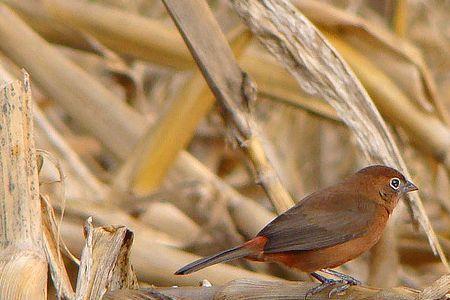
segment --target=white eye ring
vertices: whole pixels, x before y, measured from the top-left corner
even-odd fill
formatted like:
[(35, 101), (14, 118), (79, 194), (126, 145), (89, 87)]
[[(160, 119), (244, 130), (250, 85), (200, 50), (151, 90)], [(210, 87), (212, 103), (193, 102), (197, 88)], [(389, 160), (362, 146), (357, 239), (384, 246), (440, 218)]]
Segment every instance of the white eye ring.
[(395, 190), (399, 189), (400, 185), (400, 179), (398, 178), (392, 178), (390, 181), (390, 186)]

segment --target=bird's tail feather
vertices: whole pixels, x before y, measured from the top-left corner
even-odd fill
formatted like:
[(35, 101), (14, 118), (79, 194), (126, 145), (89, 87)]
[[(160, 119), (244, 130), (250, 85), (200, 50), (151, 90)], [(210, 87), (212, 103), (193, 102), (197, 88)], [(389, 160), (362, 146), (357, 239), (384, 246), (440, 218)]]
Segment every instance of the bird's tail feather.
[(245, 244), (224, 251), (211, 256), (200, 259), (189, 264), (176, 271), (174, 275), (183, 275), (192, 273), (204, 268), (215, 264), (232, 260), (245, 257), (255, 252), (251, 248), (245, 247)]

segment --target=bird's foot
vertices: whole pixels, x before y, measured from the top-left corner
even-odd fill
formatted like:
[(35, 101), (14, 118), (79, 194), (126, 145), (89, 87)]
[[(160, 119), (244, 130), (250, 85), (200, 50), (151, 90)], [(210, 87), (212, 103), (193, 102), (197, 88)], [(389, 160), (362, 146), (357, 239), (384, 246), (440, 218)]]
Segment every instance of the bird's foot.
[[(317, 273), (311, 273), (312, 276), (321, 282), (321, 284), (307, 291), (305, 295), (305, 300), (309, 297), (320, 292), (329, 287), (334, 287), (328, 292), (328, 296), (330, 299), (333, 295), (341, 293), (345, 291), (352, 285), (357, 285), (361, 284), (361, 282), (352, 277), (336, 272), (337, 273), (341, 274), (344, 278), (341, 277), (336, 274), (332, 274), (341, 279), (333, 279), (327, 278)], [(332, 273), (324, 272), (330, 274)]]
[[(322, 280), (321, 284), (307, 291), (307, 292), (305, 295), (305, 300), (307, 300), (309, 297), (321, 292), (322, 291), (327, 288), (336, 284), (337, 282), (337, 280), (329, 279), (327, 279), (323, 281)], [(335, 288), (331, 289), (334, 290)]]

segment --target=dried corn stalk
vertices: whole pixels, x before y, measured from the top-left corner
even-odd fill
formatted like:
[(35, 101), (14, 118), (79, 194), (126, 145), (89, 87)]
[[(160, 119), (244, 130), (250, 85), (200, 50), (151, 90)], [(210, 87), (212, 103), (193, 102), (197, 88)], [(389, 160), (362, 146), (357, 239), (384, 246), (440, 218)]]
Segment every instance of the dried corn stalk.
[[(105, 299), (168, 299), (166, 298), (155, 298), (155, 292), (168, 297), (173, 297), (177, 299), (218, 300), (234, 299), (249, 300), (271, 300), (304, 299), (307, 292), (318, 283), (304, 282), (287, 283), (280, 281), (261, 281), (250, 279), (241, 279), (230, 282), (223, 286), (201, 287), (186, 287), (163, 289), (144, 289), (113, 292), (105, 295)], [(417, 293), (406, 288), (384, 289), (356, 286), (346, 291), (345, 295), (333, 295), (330, 299), (327, 289), (315, 295), (308, 296), (307, 300), (347, 299), (386, 300), (413, 300), (417, 299)]]
[(124, 288), (138, 288), (137, 279), (129, 260), (130, 251), (133, 240), (133, 233), (124, 226), (108, 226), (94, 228), (92, 224), (92, 218), (88, 218), (85, 227), (86, 243), (82, 253), (81, 261), (78, 276), (76, 292), (76, 299), (94, 299), (92, 300), (101, 299), (106, 292)]
[(1, 88), (0, 105), (2, 109), (0, 125), (0, 162), (2, 174), (0, 196), (1, 201), (0, 210), (1, 221), (0, 266), (0, 299), (46, 299), (47, 293), (47, 262), (42, 244), (41, 210), (40, 205), (35, 146), (33, 138), (33, 133), (30, 83), (27, 73), (22, 81), (16, 81)]

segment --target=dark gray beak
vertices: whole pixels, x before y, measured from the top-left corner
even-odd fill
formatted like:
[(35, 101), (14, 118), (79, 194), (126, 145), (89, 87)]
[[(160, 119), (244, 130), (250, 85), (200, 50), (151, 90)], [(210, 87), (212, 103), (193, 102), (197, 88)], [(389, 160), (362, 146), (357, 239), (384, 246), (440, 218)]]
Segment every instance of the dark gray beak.
[(417, 186), (412, 183), (413, 182), (407, 181), (403, 188), (403, 192), (406, 193), (418, 190)]

